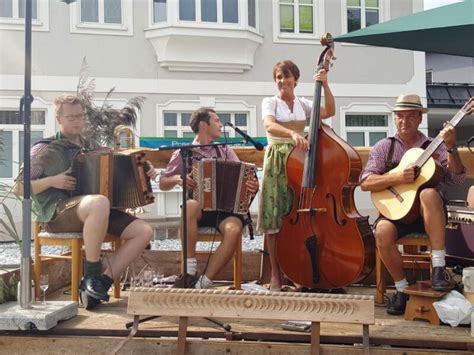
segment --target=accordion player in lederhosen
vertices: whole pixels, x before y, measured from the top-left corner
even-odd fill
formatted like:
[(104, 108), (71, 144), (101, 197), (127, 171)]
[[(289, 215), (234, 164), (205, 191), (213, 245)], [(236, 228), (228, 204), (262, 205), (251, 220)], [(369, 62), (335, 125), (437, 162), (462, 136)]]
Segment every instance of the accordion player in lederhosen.
[[(244, 220), (242, 215), (221, 211), (203, 211), (199, 202), (191, 198), (187, 202), (187, 274), (185, 286), (183, 275), (179, 276), (175, 283), (175, 287), (184, 288), (208, 288), (212, 286), (212, 280), (233, 256), (243, 230)], [(223, 126), (216, 112), (209, 108), (200, 108), (192, 114), (190, 125), (196, 136), (192, 144), (208, 144), (221, 137), (221, 130)], [(200, 276), (197, 269), (197, 260), (195, 256), (198, 227), (214, 227), (225, 237), (210, 260), (204, 273)], [(173, 153), (165, 172), (160, 177), (160, 189), (166, 191), (183, 184), (181, 173), (183, 166), (179, 150)], [(240, 161), (233, 150), (227, 146), (207, 146), (193, 149), (190, 167), (195, 160), (206, 158), (218, 158), (229, 161)], [(246, 187), (251, 194), (255, 195), (259, 187), (257, 179), (253, 177), (246, 182)], [(197, 186), (189, 170), (186, 183), (187, 188), (191, 190)]]
[[(87, 310), (94, 308), (102, 301), (108, 301), (108, 291), (115, 277), (119, 276), (124, 270), (148, 245), (152, 237), (152, 229), (148, 223), (120, 210), (111, 209), (109, 199), (103, 195), (95, 194), (74, 196), (73, 192), (76, 186), (76, 178), (70, 175), (74, 159), (79, 152), (90, 151), (96, 149), (82, 135), (86, 120), (84, 103), (76, 96), (64, 95), (55, 99), (55, 112), (59, 130), (55, 136), (40, 141), (31, 148), (31, 184), (38, 220), (44, 229), (50, 232), (83, 232), (85, 252), (84, 275), (80, 285), (80, 297)], [(127, 242), (115, 253), (114, 258), (110, 260), (104, 272), (100, 257), (101, 244), (107, 233), (114, 235)], [(151, 178), (155, 178), (155, 171), (152, 167), (148, 172)]]

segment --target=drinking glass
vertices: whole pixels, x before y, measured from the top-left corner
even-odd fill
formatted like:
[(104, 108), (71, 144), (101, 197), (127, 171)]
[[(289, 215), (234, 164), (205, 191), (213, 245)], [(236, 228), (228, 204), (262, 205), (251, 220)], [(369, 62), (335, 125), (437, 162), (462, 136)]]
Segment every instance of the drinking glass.
[(43, 294), (42, 305), (46, 305), (45, 296), (46, 290), (48, 289), (49, 285), (49, 276), (46, 274), (42, 275), (40, 275), (40, 289), (41, 289)]
[(143, 275), (143, 286), (146, 287), (152, 287), (153, 285), (153, 271), (151, 270), (144, 270)]

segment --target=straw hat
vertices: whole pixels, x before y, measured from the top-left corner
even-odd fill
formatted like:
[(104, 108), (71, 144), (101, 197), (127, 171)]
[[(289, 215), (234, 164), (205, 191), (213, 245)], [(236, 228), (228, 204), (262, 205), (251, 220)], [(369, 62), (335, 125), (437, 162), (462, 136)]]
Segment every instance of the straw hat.
[(420, 97), (417, 95), (400, 95), (397, 99), (397, 101), (395, 105), (392, 110), (393, 112), (402, 111), (415, 110), (420, 111), (423, 113), (425, 113), (429, 111), (429, 109), (422, 106)]

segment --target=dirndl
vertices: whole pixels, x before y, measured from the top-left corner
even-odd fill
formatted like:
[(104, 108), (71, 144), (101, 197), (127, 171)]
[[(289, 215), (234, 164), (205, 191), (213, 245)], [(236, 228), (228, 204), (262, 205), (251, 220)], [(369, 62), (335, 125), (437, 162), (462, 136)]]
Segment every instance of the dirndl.
[(262, 188), (260, 192), (259, 213), (257, 223), (257, 230), (261, 233), (273, 234), (278, 233), (281, 226), (282, 217), (290, 212), (293, 201), (292, 191), (288, 185), (288, 180), (286, 172), (286, 163), (289, 155), (294, 147), (294, 143), (275, 143), (268, 145), (265, 154), (263, 168), (263, 173)]

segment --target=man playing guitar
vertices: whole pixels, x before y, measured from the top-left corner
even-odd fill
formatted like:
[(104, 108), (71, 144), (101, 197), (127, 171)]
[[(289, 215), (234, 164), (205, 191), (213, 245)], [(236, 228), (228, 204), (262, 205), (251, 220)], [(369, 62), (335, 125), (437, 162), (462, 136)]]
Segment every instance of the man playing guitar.
[[(404, 314), (408, 295), (403, 292), (408, 285), (403, 268), (401, 256), (396, 245), (396, 240), (409, 233), (426, 233), (430, 240), (432, 248), (431, 257), (433, 267), (431, 276), (432, 288), (439, 291), (449, 290), (451, 286), (450, 279), (445, 266), (445, 228), (446, 220), (443, 202), (439, 189), (442, 184), (461, 184), (465, 178), (465, 169), (456, 148), (456, 133), (453, 126), (445, 124), (443, 130), (439, 133), (445, 143), (440, 145), (433, 155), (436, 163), (441, 168), (442, 176), (441, 185), (422, 189), (419, 193), (419, 208), (416, 212), (416, 219), (408, 224), (399, 221), (395, 221), (382, 217), (376, 221), (375, 234), (377, 248), (384, 263), (395, 282), (396, 292), (387, 309), (387, 314)], [(419, 95), (403, 95), (398, 97), (397, 101), (393, 109), (395, 124), (397, 131), (394, 137), (389, 137), (378, 142), (371, 151), (368, 162), (360, 177), (362, 191), (378, 192), (396, 185), (413, 183), (418, 177), (418, 170), (414, 165), (409, 165), (396, 173), (386, 173), (399, 164), (402, 157), (410, 148), (421, 147), (425, 148), (431, 141), (418, 128), (422, 121), (422, 114), (429, 110), (423, 107)]]

